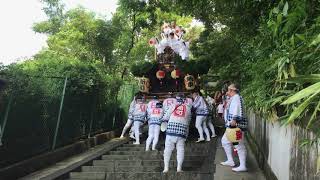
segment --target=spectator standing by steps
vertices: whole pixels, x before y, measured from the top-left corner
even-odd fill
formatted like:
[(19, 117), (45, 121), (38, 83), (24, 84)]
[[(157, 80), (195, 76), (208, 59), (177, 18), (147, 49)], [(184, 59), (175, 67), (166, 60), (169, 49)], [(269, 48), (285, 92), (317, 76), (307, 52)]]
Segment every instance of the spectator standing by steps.
[(211, 137), (216, 137), (216, 135), (213, 123), (212, 120), (213, 122), (213, 116), (214, 112), (213, 114), (214, 108), (214, 99), (208, 95), (206, 99), (207, 105), (208, 106), (209, 114), (206, 121), (207, 121), (207, 125), (209, 128), (211, 132)]
[[(230, 98), (227, 104), (224, 116), (226, 127), (238, 127), (243, 131), (241, 132), (245, 131), (246, 125), (246, 120), (244, 114), (243, 100), (241, 96), (239, 94), (239, 86), (235, 84), (230, 84), (228, 88), (227, 94)], [(240, 163), (240, 167), (232, 168), (233, 171), (238, 172), (247, 171), (246, 162), (247, 151), (243, 141), (244, 139), (244, 133), (242, 133), (242, 137), (241, 140), (236, 147), (238, 154)], [(227, 161), (223, 162), (221, 162), (221, 165), (227, 166), (231, 166), (231, 167), (235, 166), (234, 160), (232, 155), (233, 143), (228, 140), (227, 137), (226, 133), (222, 136), (221, 142), (223, 147), (225, 151), (227, 157)]]

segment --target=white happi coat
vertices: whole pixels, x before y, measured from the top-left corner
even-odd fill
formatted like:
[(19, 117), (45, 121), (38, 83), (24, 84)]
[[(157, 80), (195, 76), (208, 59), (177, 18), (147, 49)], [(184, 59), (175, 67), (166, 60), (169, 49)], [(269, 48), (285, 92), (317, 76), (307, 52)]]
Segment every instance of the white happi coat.
[(168, 120), (167, 131), (166, 129), (166, 134), (170, 136), (174, 136), (181, 137), (186, 139), (188, 135), (189, 129), (190, 118), (191, 114), (191, 110), (192, 106), (189, 104), (184, 103), (182, 104), (176, 103), (172, 105), (171, 105), (169, 109), (165, 112), (164, 119), (167, 120)]

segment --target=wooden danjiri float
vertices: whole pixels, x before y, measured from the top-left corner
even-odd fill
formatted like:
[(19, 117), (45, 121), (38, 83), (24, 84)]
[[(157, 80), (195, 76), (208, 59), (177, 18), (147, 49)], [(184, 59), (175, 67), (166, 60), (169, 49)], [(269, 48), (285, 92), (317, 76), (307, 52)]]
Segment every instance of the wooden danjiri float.
[(154, 37), (149, 40), (149, 45), (155, 47), (155, 56), (156, 62), (155, 66), (146, 72), (145, 72), (143, 77), (138, 77), (139, 86), (140, 91), (147, 94), (151, 95), (156, 94), (167, 94), (170, 92), (183, 92), (187, 93), (195, 89), (197, 86), (196, 78), (191, 74), (185, 73), (181, 67), (189, 60), (189, 42), (184, 41), (183, 38), (186, 32), (182, 27), (178, 26), (174, 22), (170, 24), (164, 23), (162, 27), (162, 31), (159, 37)]

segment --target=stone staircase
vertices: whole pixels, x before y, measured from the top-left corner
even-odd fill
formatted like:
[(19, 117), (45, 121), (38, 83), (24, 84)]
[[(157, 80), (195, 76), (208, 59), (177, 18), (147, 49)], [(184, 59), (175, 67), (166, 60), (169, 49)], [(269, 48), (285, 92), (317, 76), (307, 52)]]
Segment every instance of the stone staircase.
[(80, 172), (71, 172), (69, 175), (69, 180), (209, 180), (213, 180), (215, 166), (214, 168), (215, 143), (216, 143), (214, 138), (211, 142), (201, 143), (195, 143), (194, 140), (187, 140), (185, 148), (185, 157), (183, 165), (183, 172), (179, 173), (176, 172), (176, 152), (174, 151), (171, 157), (170, 164), (170, 169), (168, 173), (162, 173), (163, 167), (163, 161), (164, 139), (159, 142), (157, 151), (145, 151), (145, 144), (138, 145), (134, 145), (130, 142), (122, 145), (110, 151), (98, 159), (93, 161), (89, 166), (82, 166)]

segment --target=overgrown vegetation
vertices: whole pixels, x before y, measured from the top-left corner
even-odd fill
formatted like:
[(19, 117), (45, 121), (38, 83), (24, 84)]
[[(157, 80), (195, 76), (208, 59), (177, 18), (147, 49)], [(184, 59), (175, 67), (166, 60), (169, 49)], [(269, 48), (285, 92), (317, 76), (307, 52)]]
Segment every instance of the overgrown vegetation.
[[(191, 61), (180, 64), (183, 70), (192, 74), (204, 74), (209, 71), (220, 76), (221, 80), (229, 80), (239, 82), (242, 87), (242, 94), (245, 98), (248, 106), (273, 121), (279, 120), (284, 124), (294, 123), (313, 130), (317, 135), (316, 140), (320, 135), (318, 113), (320, 109), (320, 15), (320, 0), (267, 1), (247, 0), (228, 1), (224, 0), (151, 0), (147, 2), (139, 0), (119, 0), (119, 7), (111, 20), (100, 19), (93, 13), (80, 8), (65, 11), (63, 4), (58, 0), (42, 0), (45, 12), (49, 19), (43, 22), (36, 23), (33, 28), (35, 32), (48, 34), (48, 46), (26, 62), (10, 65), (1, 69), (2, 77), (6, 78), (17, 87), (28, 89), (20, 94), (23, 100), (38, 92), (59, 100), (62, 84), (57, 85), (57, 79), (53, 78), (42, 81), (29, 77), (70, 77), (70, 87), (67, 93), (88, 98), (95, 93), (99, 95), (99, 109), (106, 109), (108, 104), (116, 103), (116, 95), (119, 91), (121, 84), (132, 81), (132, 74), (141, 76), (146, 68), (152, 68), (155, 55), (154, 47), (150, 47), (147, 43), (150, 38), (160, 33), (161, 26), (164, 21), (169, 22), (173, 21), (187, 29), (188, 33), (185, 39), (191, 41)], [(191, 25), (193, 19), (203, 21), (204, 27), (195, 27)]]
[(197, 1), (177, 0), (174, 9), (195, 17), (203, 21), (207, 29), (202, 33), (198, 42), (193, 44), (193, 53), (196, 59), (212, 59), (212, 71), (219, 73), (222, 79), (235, 81), (242, 84), (242, 94), (245, 98), (248, 106), (273, 121), (277, 120), (285, 124), (295, 123), (312, 130), (320, 137), (318, 112), (320, 104), (319, 72), (320, 22), (320, 4), (319, 0), (265, 1), (251, 1), (247, 0), (233, 1), (211, 0)]

